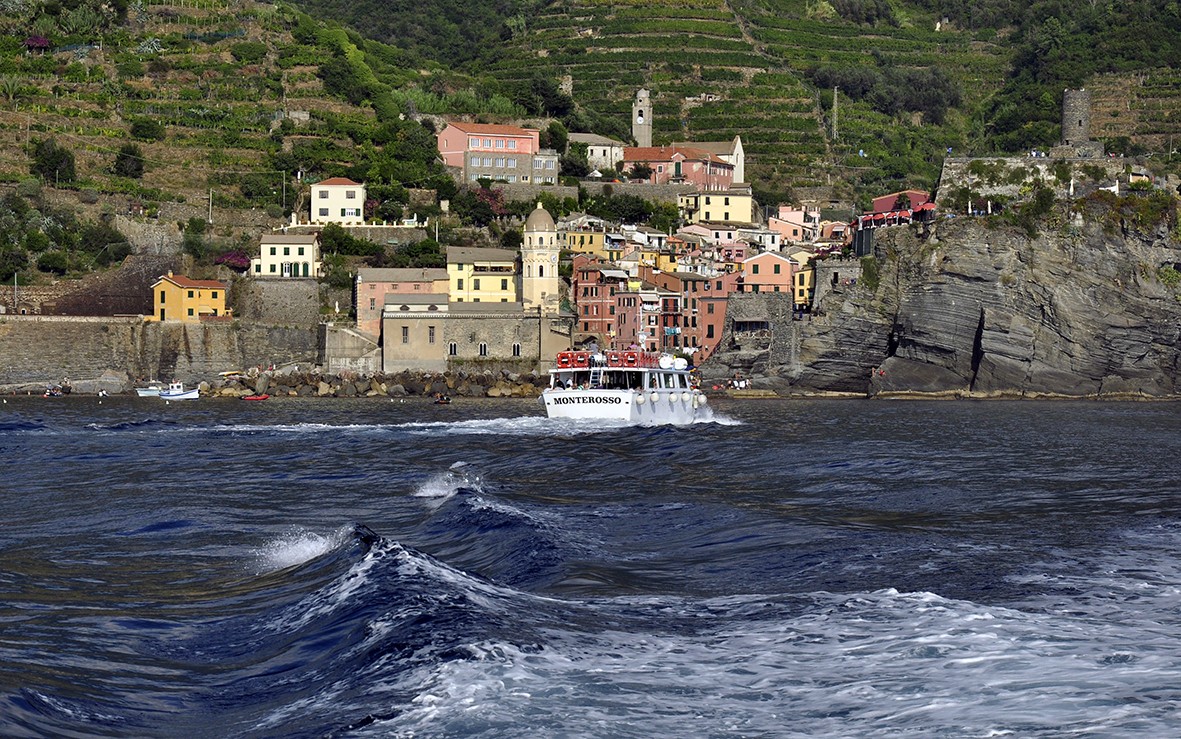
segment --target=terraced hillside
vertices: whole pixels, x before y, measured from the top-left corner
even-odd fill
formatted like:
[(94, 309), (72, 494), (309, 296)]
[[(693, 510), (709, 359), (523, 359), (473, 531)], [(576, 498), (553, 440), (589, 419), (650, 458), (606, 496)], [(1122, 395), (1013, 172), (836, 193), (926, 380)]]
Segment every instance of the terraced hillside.
[[(816, 5), (805, 0), (696, 0), (659, 2), (563, 0), (545, 5), (515, 42), (518, 54), (505, 56), (491, 71), (499, 79), (510, 84), (523, 81), (540, 69), (571, 77), (573, 98), (583, 107), (613, 116), (626, 129), (635, 90), (646, 86), (654, 96), (654, 141), (693, 140), (727, 140), (740, 133), (746, 145), (750, 178), (770, 186), (806, 186), (866, 172), (900, 181), (929, 182), (946, 147), (963, 144), (968, 134), (963, 115), (950, 118), (950, 125), (934, 129), (912, 116), (877, 113), (872, 103), (838, 99), (837, 138), (832, 139), (831, 93), (810, 83), (810, 73), (824, 65), (948, 69), (965, 94), (962, 106), (969, 109), (1002, 82), (1007, 58), (998, 48), (951, 29), (935, 32), (933, 19), (907, 16), (901, 25), (858, 26), (831, 13), (817, 18)], [(917, 150), (921, 153), (891, 167), (889, 160)]]
[(1108, 139), (1126, 137), (1139, 145), (1155, 151), (1171, 152), (1181, 146), (1181, 70), (1173, 68), (1161, 68), (1137, 74), (1115, 74), (1101, 75), (1091, 83), (1092, 111), (1091, 121), (1092, 137)]

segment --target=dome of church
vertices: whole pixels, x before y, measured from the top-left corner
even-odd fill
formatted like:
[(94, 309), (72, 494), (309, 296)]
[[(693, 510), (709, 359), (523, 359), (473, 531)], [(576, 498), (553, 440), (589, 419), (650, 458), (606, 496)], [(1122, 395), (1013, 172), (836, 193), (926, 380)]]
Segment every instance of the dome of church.
[(556, 231), (556, 225), (554, 220), (550, 214), (538, 203), (537, 207), (529, 215), (525, 223), (524, 230), (526, 233), (533, 232), (552, 232)]

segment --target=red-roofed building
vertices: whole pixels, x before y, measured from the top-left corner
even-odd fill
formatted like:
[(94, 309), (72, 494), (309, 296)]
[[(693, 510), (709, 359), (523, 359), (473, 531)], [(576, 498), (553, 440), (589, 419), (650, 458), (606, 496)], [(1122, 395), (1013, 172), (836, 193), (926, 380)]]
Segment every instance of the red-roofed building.
[(647, 181), (654, 184), (691, 184), (701, 191), (728, 190), (732, 187), (734, 175), (734, 165), (707, 151), (684, 146), (663, 146), (659, 147), (625, 147), (623, 161), (627, 172), (637, 165), (647, 165), (652, 171)]
[(930, 197), (930, 192), (911, 189), (892, 193), (874, 198), (872, 202), (872, 213), (880, 213), (913, 209), (929, 201)]
[(451, 122), (437, 136), (437, 143), (441, 158), (448, 167), (462, 171), (462, 181), (474, 182), (482, 178), (511, 183), (555, 184), (558, 176), (558, 153), (551, 149), (541, 149), (539, 141), (540, 131), (510, 125)]
[(364, 185), (343, 177), (333, 177), (311, 185), (310, 219), (312, 224), (321, 225), (332, 223), (342, 225), (364, 225), (364, 205), (366, 197), (366, 189)]
[(226, 308), (227, 286), (219, 281), (209, 280), (196, 280), (170, 273), (162, 276), (152, 285), (154, 309), (152, 314), (144, 320), (197, 322), (204, 319), (229, 316), (233, 313)]

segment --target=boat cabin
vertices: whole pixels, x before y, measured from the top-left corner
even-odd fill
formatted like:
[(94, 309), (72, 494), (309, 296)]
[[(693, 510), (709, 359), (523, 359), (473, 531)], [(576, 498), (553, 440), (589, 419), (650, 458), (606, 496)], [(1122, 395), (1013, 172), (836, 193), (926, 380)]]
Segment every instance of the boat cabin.
[(662, 389), (692, 389), (692, 379), (684, 359), (675, 359), (669, 355), (642, 351), (611, 351), (600, 353), (581, 351), (560, 352), (556, 358), (556, 368), (550, 371), (552, 388), (641, 390)]

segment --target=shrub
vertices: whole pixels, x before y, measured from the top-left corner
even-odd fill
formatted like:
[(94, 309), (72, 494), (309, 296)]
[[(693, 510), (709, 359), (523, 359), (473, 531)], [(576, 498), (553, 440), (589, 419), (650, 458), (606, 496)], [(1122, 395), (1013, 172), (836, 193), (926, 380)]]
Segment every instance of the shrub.
[(36, 263), (39, 270), (53, 274), (64, 275), (68, 269), (68, 258), (65, 252), (59, 251), (47, 251), (42, 254)]
[(117, 153), (113, 164), (112, 171), (115, 175), (129, 178), (138, 179), (142, 177), (144, 172), (144, 162), (142, 152), (139, 146), (132, 143), (123, 145)]

